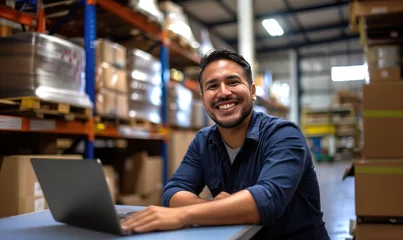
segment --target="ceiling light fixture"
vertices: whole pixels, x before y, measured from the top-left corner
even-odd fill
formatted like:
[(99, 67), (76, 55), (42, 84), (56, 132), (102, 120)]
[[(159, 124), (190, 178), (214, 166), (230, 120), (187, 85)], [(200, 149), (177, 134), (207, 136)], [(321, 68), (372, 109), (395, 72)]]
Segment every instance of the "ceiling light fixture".
[(275, 19), (266, 19), (262, 21), (262, 25), (271, 36), (280, 36), (284, 34), (284, 32), (282, 28), (279, 24)]

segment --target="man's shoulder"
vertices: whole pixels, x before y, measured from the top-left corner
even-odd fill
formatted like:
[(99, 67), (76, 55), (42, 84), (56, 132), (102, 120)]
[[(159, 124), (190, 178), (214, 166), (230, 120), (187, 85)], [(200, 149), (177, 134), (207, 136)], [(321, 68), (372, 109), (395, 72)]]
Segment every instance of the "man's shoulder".
[(288, 127), (293, 127), (299, 130), (301, 130), (300, 129), (296, 123), (290, 120), (271, 115), (261, 112), (257, 112), (257, 116), (258, 122), (260, 125), (261, 130), (265, 129), (267, 130), (274, 131), (279, 129), (280, 128), (290, 126)]
[(199, 139), (200, 140), (206, 140), (210, 138), (210, 137), (217, 129), (216, 125), (211, 125), (202, 128), (197, 131), (195, 138)]

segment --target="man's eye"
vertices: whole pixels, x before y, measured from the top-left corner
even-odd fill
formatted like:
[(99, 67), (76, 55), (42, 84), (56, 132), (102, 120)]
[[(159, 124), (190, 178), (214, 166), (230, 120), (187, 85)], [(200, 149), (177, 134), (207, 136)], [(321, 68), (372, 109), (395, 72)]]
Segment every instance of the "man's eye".
[(208, 84), (207, 89), (212, 89), (216, 88), (216, 84), (211, 84), (213, 85), (209, 85)]
[(238, 84), (238, 81), (236, 80), (232, 80), (234, 81), (230, 81), (230, 85), (234, 85)]

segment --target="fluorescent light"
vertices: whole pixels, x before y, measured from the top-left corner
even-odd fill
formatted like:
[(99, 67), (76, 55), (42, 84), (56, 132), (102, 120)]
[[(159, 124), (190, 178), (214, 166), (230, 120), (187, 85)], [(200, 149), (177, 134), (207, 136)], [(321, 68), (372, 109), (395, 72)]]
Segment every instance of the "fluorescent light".
[(332, 81), (350, 81), (365, 80), (367, 77), (367, 66), (365, 65), (356, 65), (354, 66), (346, 66), (332, 67), (331, 70), (331, 75)]
[(272, 36), (280, 36), (284, 34), (284, 32), (282, 28), (279, 24), (275, 19), (266, 19), (262, 21), (262, 24), (268, 33)]

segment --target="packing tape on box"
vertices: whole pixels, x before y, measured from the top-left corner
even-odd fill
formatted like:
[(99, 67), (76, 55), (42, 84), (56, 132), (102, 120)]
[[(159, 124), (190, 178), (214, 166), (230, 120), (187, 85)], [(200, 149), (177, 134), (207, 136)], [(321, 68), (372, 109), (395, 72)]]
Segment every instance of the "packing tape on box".
[(364, 110), (363, 112), (363, 116), (366, 117), (374, 117), (391, 118), (403, 118), (403, 111), (401, 110)]
[(370, 166), (355, 166), (355, 173), (358, 174), (394, 174), (403, 175), (403, 167), (388, 167)]

